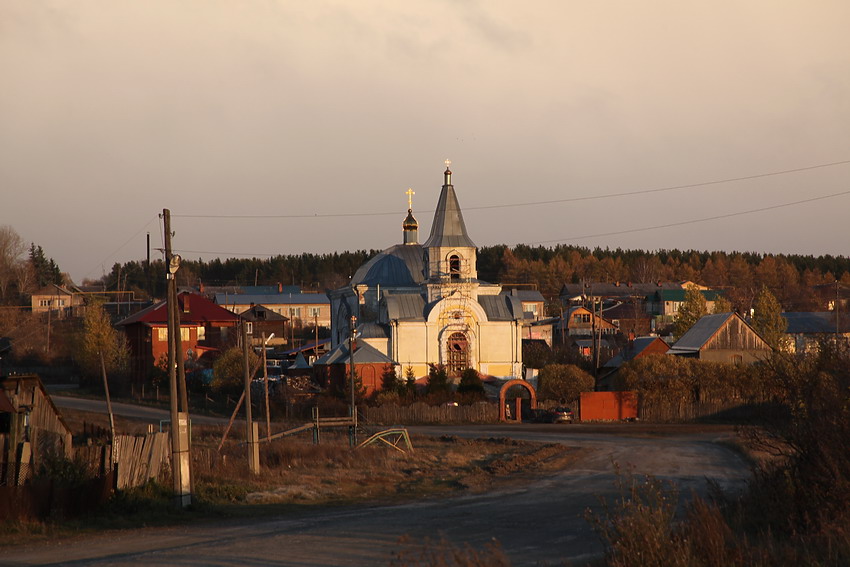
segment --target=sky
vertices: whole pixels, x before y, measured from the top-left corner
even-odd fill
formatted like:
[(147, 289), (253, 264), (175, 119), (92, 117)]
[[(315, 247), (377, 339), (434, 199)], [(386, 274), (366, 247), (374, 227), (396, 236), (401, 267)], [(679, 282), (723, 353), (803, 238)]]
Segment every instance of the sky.
[(108, 273), (114, 263), (145, 259), (147, 232), (154, 248), (162, 248), (161, 211), (171, 210), (174, 248), (186, 258), (221, 258), (385, 248), (400, 242), (410, 187), (422, 242), (427, 236), (448, 159), (470, 237), (479, 246), (520, 243), (657, 250), (669, 248), (847, 256), (850, 193), (850, 4), (844, 0), (687, 1), (459, 0), (382, 1), (162, 0), (0, 0), (0, 222), (41, 247), (78, 283)]

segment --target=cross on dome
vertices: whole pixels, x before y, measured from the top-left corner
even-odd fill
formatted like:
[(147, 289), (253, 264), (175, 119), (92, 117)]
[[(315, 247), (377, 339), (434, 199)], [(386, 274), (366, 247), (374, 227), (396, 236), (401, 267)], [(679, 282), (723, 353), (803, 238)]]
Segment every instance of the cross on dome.
[(412, 211), (412, 196), (416, 194), (415, 193), (412, 189), (413, 188), (408, 188), (408, 189), (405, 193), (408, 197), (408, 209)]
[(448, 170), (449, 167), (450, 168), (451, 163), (452, 163), (450, 159), (446, 159), (445, 162), (444, 162)]

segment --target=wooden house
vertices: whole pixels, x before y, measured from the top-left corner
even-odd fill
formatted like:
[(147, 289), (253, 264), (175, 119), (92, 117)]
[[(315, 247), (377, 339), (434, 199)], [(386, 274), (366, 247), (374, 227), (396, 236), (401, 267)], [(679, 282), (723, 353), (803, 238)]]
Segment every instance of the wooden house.
[(736, 313), (723, 313), (704, 316), (698, 321), (673, 345), (667, 354), (688, 357), (715, 362), (736, 363), (754, 363), (767, 357), (773, 349)]

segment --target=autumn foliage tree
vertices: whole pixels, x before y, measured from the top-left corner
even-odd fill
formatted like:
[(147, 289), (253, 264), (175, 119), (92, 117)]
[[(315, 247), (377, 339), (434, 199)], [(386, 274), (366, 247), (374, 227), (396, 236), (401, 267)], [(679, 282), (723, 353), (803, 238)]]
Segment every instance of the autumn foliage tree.
[(79, 336), (80, 343), (76, 351), (75, 359), (84, 377), (92, 380), (101, 376), (101, 359), (108, 375), (127, 371), (129, 360), (129, 348), (125, 337), (113, 327), (109, 316), (105, 310), (101, 301), (94, 300), (86, 307), (82, 323), (82, 332)]
[(752, 327), (773, 349), (782, 349), (787, 341), (785, 334), (787, 327), (787, 320), (781, 316), (782, 310), (781, 305), (774, 295), (764, 285), (754, 299), (753, 310)]
[(686, 289), (684, 300), (678, 311), (673, 330), (675, 336), (680, 337), (686, 333), (699, 319), (708, 313), (706, 301), (703, 295), (696, 286), (690, 286)]
[(538, 395), (543, 399), (556, 400), (563, 403), (571, 403), (578, 399), (582, 392), (594, 391), (595, 379), (588, 373), (573, 364), (549, 364), (540, 370), (538, 377)]

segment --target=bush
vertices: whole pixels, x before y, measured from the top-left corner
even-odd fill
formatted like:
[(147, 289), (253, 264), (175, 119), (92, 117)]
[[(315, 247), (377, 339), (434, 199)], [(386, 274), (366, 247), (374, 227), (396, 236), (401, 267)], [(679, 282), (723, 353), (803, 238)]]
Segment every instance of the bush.
[(580, 397), (581, 392), (594, 391), (595, 381), (592, 376), (575, 365), (563, 364), (550, 364), (541, 369), (538, 375), (538, 394), (541, 399), (557, 400), (561, 403), (571, 403)]
[(478, 372), (472, 368), (468, 368), (463, 371), (457, 390), (457, 393), (464, 397), (465, 402), (470, 403), (480, 400), (485, 399), (486, 395), (482, 381)]
[[(244, 356), (241, 347), (232, 347), (223, 353), (215, 362), (213, 366), (213, 378), (211, 384), (211, 390), (215, 393), (233, 395), (239, 395), (244, 389)], [(249, 351), (249, 369), (256, 369), (260, 362), (259, 358), (253, 351)]]

